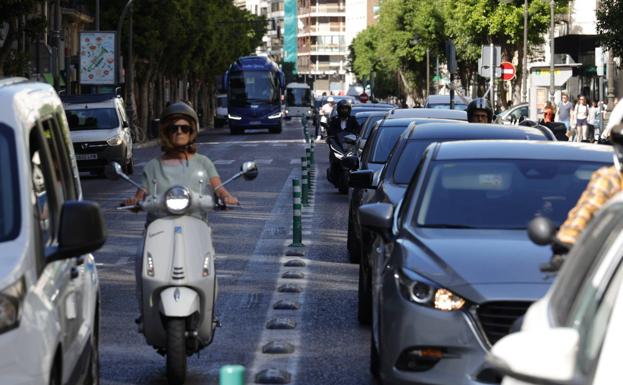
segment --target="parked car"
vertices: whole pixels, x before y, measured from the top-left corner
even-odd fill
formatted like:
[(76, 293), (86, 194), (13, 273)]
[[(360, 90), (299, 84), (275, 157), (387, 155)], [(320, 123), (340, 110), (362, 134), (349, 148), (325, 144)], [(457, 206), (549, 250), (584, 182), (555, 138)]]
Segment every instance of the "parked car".
[(216, 96), (216, 109), (215, 113), (214, 122), (215, 127), (222, 127), (227, 122), (228, 118), (228, 109), (227, 94), (220, 94)]
[[(569, 253), (554, 283), (545, 297), (531, 305), (525, 316), (521, 331), (502, 338), (492, 348), (487, 360), (506, 375), (503, 384), (573, 384), (602, 385), (615, 383), (619, 375), (621, 328), (623, 324), (623, 296), (621, 291), (623, 280), (623, 194), (619, 194), (606, 204), (593, 219), (576, 244)], [(550, 238), (554, 233), (554, 229), (550, 229)], [(538, 343), (539, 349), (533, 349)]]
[(465, 111), (459, 110), (424, 108), (415, 108), (407, 109), (397, 108), (392, 110), (387, 114), (386, 119), (416, 118), (446, 119), (467, 121), (467, 115)]
[(524, 119), (528, 119), (529, 115), (529, 103), (521, 103), (516, 105), (512, 106), (499, 114), (495, 118), (495, 122), (501, 124), (517, 124), (521, 123)]
[[(351, 116), (356, 116), (356, 114), (361, 112), (376, 111), (387, 111), (391, 110), (395, 108), (395, 106), (390, 104), (374, 103), (363, 103), (359, 104), (354, 104), (351, 109)], [(330, 116), (332, 118), (337, 116), (337, 100), (336, 102)]]
[(98, 276), (94, 258), (90, 253), (102, 246), (105, 240), (105, 229), (99, 206), (92, 202), (83, 201), (79, 177), (62, 103), (50, 85), (19, 78), (0, 79), (0, 245), (2, 257), (0, 268), (0, 380), (3, 385), (24, 384), (40, 385), (76, 383), (99, 384), (99, 312), (100, 294)]
[[(450, 95), (429, 95), (426, 100), (423, 107), (425, 108), (438, 109), (450, 109)], [(471, 102), (471, 98), (456, 94), (454, 98), (454, 110), (464, 110), (468, 107), (466, 106)]]
[(134, 168), (133, 147), (133, 141), (129, 123), (122, 98), (114, 94), (94, 94), (88, 95), (65, 96), (62, 98), (78, 165), (80, 171), (87, 171), (102, 175), (106, 165), (114, 161), (121, 164), (126, 174), (132, 174)]
[(551, 250), (535, 245), (526, 236), (527, 223), (536, 216), (545, 216), (559, 226), (574, 205), (596, 169), (612, 163), (612, 153), (593, 145), (556, 142), (521, 141), (462, 141), (431, 144), (424, 153), (398, 208), (387, 202), (363, 205), (360, 209), (361, 224), (382, 236), (380, 259), (373, 268), (371, 369), (386, 384), (475, 384), (499, 382), (500, 378), (483, 360), (490, 346), (513, 330), (517, 330), (522, 317), (531, 303), (545, 295), (554, 277), (539, 270), (539, 266), (550, 259)]
[(374, 234), (362, 228), (358, 209), (362, 204), (378, 202), (388, 202), (395, 206), (402, 200), (408, 184), (426, 148), (433, 142), (444, 142), (460, 140), (481, 140), (485, 139), (498, 140), (530, 140), (543, 141), (551, 139), (544, 135), (540, 131), (528, 128), (510, 127), (500, 125), (450, 122), (443, 123), (433, 122), (425, 125), (420, 121), (415, 121), (399, 138), (380, 175), (378, 185), (372, 185), (373, 175), (368, 171), (358, 172), (352, 184), (356, 184), (365, 191), (360, 201), (352, 199), (349, 211), (353, 229), (354, 243), (360, 245), (360, 255), (358, 295), (358, 318), (361, 323), (368, 324), (371, 319), (371, 269), (376, 263), (378, 256), (374, 251), (380, 241)]

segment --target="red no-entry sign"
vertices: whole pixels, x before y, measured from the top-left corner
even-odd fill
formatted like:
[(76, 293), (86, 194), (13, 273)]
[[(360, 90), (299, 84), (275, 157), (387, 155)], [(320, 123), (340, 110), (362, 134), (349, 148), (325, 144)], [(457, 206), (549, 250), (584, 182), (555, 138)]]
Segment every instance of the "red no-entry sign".
[(505, 81), (514, 79), (516, 74), (516, 69), (515, 67), (512, 63), (508, 62), (503, 62), (500, 64), (501, 72), (501, 76), (502, 80), (506, 80)]

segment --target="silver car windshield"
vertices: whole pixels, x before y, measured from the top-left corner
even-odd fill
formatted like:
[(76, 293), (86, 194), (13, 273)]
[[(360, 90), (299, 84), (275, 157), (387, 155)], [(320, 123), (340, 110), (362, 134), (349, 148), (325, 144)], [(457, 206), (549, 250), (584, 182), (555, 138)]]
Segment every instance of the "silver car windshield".
[(549, 218), (557, 225), (561, 224), (575, 204), (594, 171), (604, 164), (591, 162), (518, 159), (494, 159), (492, 160), (462, 160), (434, 161), (430, 169), (414, 220), (415, 226), (441, 228), (514, 229), (525, 229), (530, 220), (539, 215)]
[(17, 174), (17, 166), (15, 146), (12, 130), (7, 127), (0, 124), (0, 242), (4, 242), (16, 238), (19, 232), (20, 224), (20, 198)]

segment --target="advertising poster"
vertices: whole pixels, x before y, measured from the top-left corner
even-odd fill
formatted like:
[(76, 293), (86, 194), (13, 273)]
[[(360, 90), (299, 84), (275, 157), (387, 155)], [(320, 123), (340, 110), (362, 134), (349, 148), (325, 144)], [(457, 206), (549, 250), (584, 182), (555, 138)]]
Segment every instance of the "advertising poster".
[(106, 85), (115, 84), (115, 32), (81, 32), (80, 37), (80, 84)]

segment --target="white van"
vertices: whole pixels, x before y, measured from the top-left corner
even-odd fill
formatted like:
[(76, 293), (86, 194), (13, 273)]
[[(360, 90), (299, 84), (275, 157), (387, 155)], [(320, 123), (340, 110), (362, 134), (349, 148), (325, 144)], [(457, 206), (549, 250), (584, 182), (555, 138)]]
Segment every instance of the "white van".
[(25, 384), (39, 385), (77, 383), (97, 384), (99, 373), (99, 281), (94, 259), (90, 253), (103, 245), (105, 238), (104, 222), (99, 207), (96, 203), (81, 200), (81, 187), (64, 111), (60, 99), (49, 84), (31, 82), (21, 78), (0, 79), (0, 353), (0, 383), (4, 385)]
[(291, 83), (286, 86), (285, 105), (284, 116), (288, 119), (294, 117), (301, 117), (305, 116), (309, 118), (312, 117), (314, 105), (311, 90), (309, 85), (302, 83)]
[(125, 174), (132, 174), (134, 166), (133, 157), (133, 142), (129, 124), (122, 98), (114, 94), (95, 94), (87, 95), (63, 96), (62, 100), (65, 109), (78, 166), (81, 171), (87, 171), (102, 175), (106, 165), (114, 161), (119, 163), (123, 167)]

